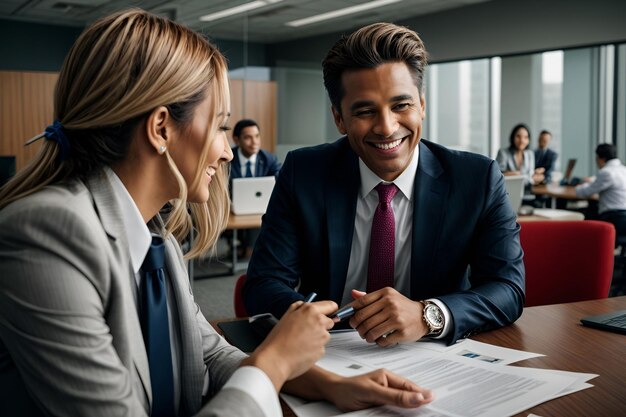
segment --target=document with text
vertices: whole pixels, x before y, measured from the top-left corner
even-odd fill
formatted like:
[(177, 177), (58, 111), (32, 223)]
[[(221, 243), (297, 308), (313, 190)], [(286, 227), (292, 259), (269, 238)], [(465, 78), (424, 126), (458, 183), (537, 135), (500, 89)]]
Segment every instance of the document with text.
[(352, 376), (365, 373), (378, 368), (385, 368), (433, 391), (436, 399), (427, 406), (411, 410), (389, 407), (380, 407), (344, 414), (328, 402), (309, 402), (290, 396), (282, 396), (298, 417), (315, 417), (345, 415), (350, 416), (366, 416), (473, 417), (500, 417), (513, 415), (543, 402), (593, 386), (586, 382), (598, 375), (541, 369), (505, 366), (511, 363), (541, 355), (486, 344), (467, 339), (451, 346), (439, 342), (427, 341), (397, 345), (389, 348), (384, 348), (364, 342), (356, 331), (333, 334), (326, 348), (326, 354), (317, 364), (323, 368), (345, 376)]

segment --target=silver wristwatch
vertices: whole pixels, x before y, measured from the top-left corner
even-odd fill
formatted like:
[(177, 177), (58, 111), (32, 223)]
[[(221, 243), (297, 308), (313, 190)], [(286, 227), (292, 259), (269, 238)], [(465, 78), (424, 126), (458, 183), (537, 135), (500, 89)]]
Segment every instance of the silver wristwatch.
[(430, 331), (424, 336), (437, 336), (442, 333), (445, 323), (445, 317), (440, 307), (436, 304), (430, 301), (423, 300), (419, 301), (424, 305), (423, 312), (423, 319)]

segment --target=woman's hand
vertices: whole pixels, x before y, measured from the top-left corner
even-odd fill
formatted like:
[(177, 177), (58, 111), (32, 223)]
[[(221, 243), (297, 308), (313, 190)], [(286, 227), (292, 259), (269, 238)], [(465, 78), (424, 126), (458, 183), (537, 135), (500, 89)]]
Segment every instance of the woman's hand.
[(242, 361), (242, 366), (249, 365), (258, 367), (265, 372), (272, 381), (278, 392), (285, 381), (298, 377), (309, 369), (325, 352), (325, 346), (330, 337), (328, 330), (334, 326), (334, 321), (326, 316), (338, 308), (336, 303), (329, 301), (306, 303), (300, 301), (292, 304), (282, 318), (269, 334), (265, 340), (253, 353), (250, 357)]
[(348, 378), (342, 377), (333, 378), (333, 383), (329, 385), (324, 396), (335, 404), (340, 410), (345, 412), (383, 405), (391, 405), (404, 408), (415, 408), (429, 403), (435, 398), (430, 390), (423, 388), (404, 378), (384, 369), (380, 369), (366, 374)]

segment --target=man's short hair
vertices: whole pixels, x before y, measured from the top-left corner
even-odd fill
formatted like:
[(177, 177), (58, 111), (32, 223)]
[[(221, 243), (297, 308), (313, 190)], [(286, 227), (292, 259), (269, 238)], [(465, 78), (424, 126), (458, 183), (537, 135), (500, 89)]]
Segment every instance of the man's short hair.
[(545, 134), (552, 136), (551, 132), (547, 130), (542, 130), (539, 134), (538, 138), (539, 137), (540, 137)]
[(606, 143), (598, 145), (595, 152), (596, 152), (597, 157), (605, 161), (608, 161), (617, 157), (617, 150), (615, 146), (611, 144), (607, 144)]
[(239, 121), (238, 121), (234, 127), (233, 130), (233, 137), (240, 137), (241, 133), (243, 129), (251, 126), (255, 126), (260, 129), (258, 125), (254, 120), (250, 119), (243, 119)]
[(347, 36), (342, 36), (329, 51), (322, 63), (324, 83), (332, 105), (336, 110), (340, 112), (340, 103), (345, 93), (341, 82), (342, 75), (345, 71), (361, 69), (372, 69), (386, 63), (403, 62), (408, 66), (419, 92), (423, 94), (423, 84), (424, 72), (427, 65), (427, 52), (422, 41), (416, 32), (405, 27), (389, 23), (376, 23), (364, 27)]

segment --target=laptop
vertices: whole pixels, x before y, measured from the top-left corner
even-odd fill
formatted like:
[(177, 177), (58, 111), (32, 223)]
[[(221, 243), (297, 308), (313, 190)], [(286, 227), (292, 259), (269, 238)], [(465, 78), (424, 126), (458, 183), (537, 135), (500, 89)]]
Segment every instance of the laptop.
[(275, 184), (275, 176), (265, 176), (263, 177), (241, 178), (232, 179), (231, 200), (232, 198), (231, 211), (236, 215), (259, 214), (264, 214), (267, 208), (272, 191)]
[(572, 179), (571, 175), (572, 175), (574, 168), (576, 164), (577, 160), (576, 158), (572, 158), (568, 160), (568, 161), (564, 175), (562, 180), (561, 181), (561, 185), (569, 185)]
[(619, 310), (611, 313), (588, 317), (581, 319), (582, 324), (587, 326), (619, 333), (626, 334), (626, 310)]
[(517, 214), (522, 204), (524, 191), (524, 176), (504, 176), (505, 184), (505, 188), (507, 192), (509, 200), (513, 209)]

